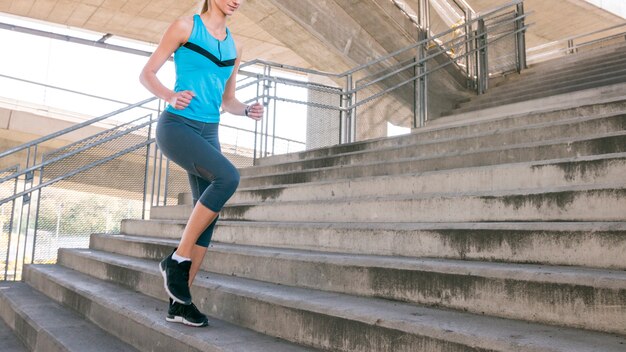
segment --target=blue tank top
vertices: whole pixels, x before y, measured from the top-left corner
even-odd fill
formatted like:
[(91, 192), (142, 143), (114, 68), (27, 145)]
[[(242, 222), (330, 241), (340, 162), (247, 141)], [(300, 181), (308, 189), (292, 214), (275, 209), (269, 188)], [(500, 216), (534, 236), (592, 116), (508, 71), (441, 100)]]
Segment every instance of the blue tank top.
[(235, 44), (228, 28), (226, 28), (226, 38), (221, 42), (210, 34), (198, 14), (193, 16), (193, 28), (187, 43), (175, 50), (174, 59), (176, 75), (175, 91), (191, 90), (196, 95), (185, 109), (179, 110), (168, 105), (166, 110), (170, 112), (190, 119), (207, 123), (218, 123), (220, 119), (220, 108), (226, 83), (233, 71), (237, 54)]

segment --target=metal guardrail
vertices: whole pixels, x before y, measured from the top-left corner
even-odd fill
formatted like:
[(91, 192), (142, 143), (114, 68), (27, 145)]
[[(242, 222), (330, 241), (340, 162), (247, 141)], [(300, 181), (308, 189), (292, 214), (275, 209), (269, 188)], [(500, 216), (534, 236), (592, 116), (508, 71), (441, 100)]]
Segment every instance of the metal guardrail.
[[(528, 15), (524, 13), (523, 0), (516, 0), (479, 15), (436, 35), (426, 37), (427, 29), (421, 32), (423, 37), (416, 43), (341, 73), (324, 72), (310, 69), (305, 69), (257, 59), (242, 65), (241, 69), (245, 71), (248, 66), (258, 65), (263, 67), (263, 73), (257, 77), (267, 83), (270, 88), (281, 81), (270, 76), (271, 69), (280, 69), (334, 81), (335, 85), (326, 85), (313, 88), (309, 83), (301, 83), (309, 89), (341, 90), (337, 94), (341, 104), (319, 104), (291, 99), (278, 99), (285, 102), (319, 107), (321, 109), (337, 111), (340, 115), (340, 137), (337, 143), (354, 142), (357, 137), (357, 121), (356, 112), (358, 108), (369, 109), (371, 104), (384, 96), (395, 94), (401, 89), (406, 90), (405, 97), (398, 98), (408, 105), (413, 105), (413, 128), (423, 126), (428, 118), (427, 78), (439, 70), (451, 65), (462, 71), (466, 78), (468, 87), (481, 94), (487, 90), (489, 77), (501, 73), (512, 71), (520, 71), (526, 67), (525, 48), (525, 31), (530, 27), (524, 23)], [(491, 53), (497, 53), (496, 47), (508, 41), (505, 54), (511, 58), (509, 64), (489, 65), (499, 58)], [(266, 103), (277, 98), (266, 90), (259, 95), (264, 98)], [(441, 40), (461, 30), (464, 35)]]
[[(146, 218), (151, 206), (165, 205), (175, 200), (179, 192), (189, 191), (186, 173), (176, 165), (165, 159), (155, 142), (154, 127), (164, 104), (156, 98), (149, 98), (12, 148), (0, 152), (0, 161), (4, 164), (21, 160), (18, 164), (0, 170), (0, 261), (0, 280), (19, 280), (23, 263), (42, 263), (55, 259), (59, 241), (66, 247), (76, 246), (85, 247), (89, 237), (98, 228), (88, 227), (90, 215), (80, 217), (72, 220), (71, 229), (63, 230), (71, 214), (62, 211), (64, 205), (75, 204), (82, 193), (96, 199), (107, 198), (132, 204), (133, 211), (115, 219), (118, 224), (124, 218)], [(237, 166), (251, 166), (257, 154), (254, 150), (258, 144), (249, 143), (250, 153), (239, 155), (240, 147), (223, 144), (223, 150)], [(90, 128), (90, 136), (51, 150), (48, 142), (64, 139), (72, 140), (67, 135), (83, 132), (85, 128)], [(265, 133), (232, 126), (221, 125), (221, 130), (227, 133), (247, 134), (249, 140)], [(279, 137), (274, 133), (264, 138), (297, 146), (304, 144), (298, 140)], [(245, 77), (246, 84), (240, 88), (253, 87), (259, 90), (264, 81)], [(56, 231), (52, 231), (50, 218), (56, 216), (48, 205), (58, 203)], [(92, 201), (75, 209), (74, 215), (84, 212), (89, 213)], [(116, 213), (107, 200), (103, 214)], [(119, 115), (129, 113), (141, 116), (129, 120), (126, 115), (122, 120)], [(58, 87), (44, 85), (48, 88), (72, 92)], [(146, 105), (157, 102), (156, 107)], [(93, 128), (101, 129), (94, 133)]]
[(555, 41), (527, 49), (528, 62), (532, 64), (565, 56), (577, 53), (582, 49), (589, 47), (596, 47), (606, 43), (613, 43), (619, 41), (626, 41), (626, 23), (623, 23), (587, 33), (571, 36)]
[[(9, 195), (0, 192), (0, 210), (10, 207), (11, 219), (6, 243), (0, 243), (0, 250), (7, 248), (0, 279), (19, 279), (19, 270), (24, 263), (43, 262), (55, 257), (60, 239), (64, 246), (84, 246), (89, 234), (102, 227), (89, 227), (90, 221), (104, 214), (118, 214), (123, 210), (111, 207), (120, 200), (127, 203), (127, 212), (114, 219), (106, 219), (107, 230), (122, 218), (145, 217), (151, 206), (165, 205), (188, 187), (185, 172), (165, 159), (154, 142), (154, 123), (164, 104), (153, 97), (134, 104), (117, 101), (125, 107), (0, 153), (0, 160), (21, 155), (25, 161), (18, 166), (0, 174), (0, 191), (7, 190)], [(427, 118), (427, 77), (450, 64), (465, 70), (468, 86), (480, 93), (486, 91), (488, 75), (495, 73), (489, 66), (489, 49), (508, 39), (515, 43), (505, 48), (515, 56), (516, 64), (511, 69), (519, 70), (524, 67), (523, 34), (525, 30), (522, 0), (518, 0), (433, 36), (427, 36), (425, 30), (417, 43), (341, 73), (331, 73), (257, 60), (240, 65), (240, 73), (244, 78), (238, 81), (238, 95), (246, 104), (260, 98), (267, 109), (263, 121), (254, 124), (254, 130), (226, 127), (247, 134), (252, 143), (252, 155), (243, 158), (252, 165), (254, 159), (276, 154), (281, 145), (296, 144), (312, 148), (355, 141), (357, 137), (357, 108), (361, 114), (387, 112), (384, 100), (391, 97), (409, 105), (414, 127), (422, 126)], [(43, 154), (41, 150), (44, 143), (84, 128), (104, 123), (121, 114), (146, 109), (148, 113), (136, 113), (138, 117), (103, 130), (89, 137)], [(306, 118), (306, 140), (278, 137), (277, 130), (299, 107), (307, 106), (306, 114), (316, 118)], [(89, 213), (94, 206), (101, 203), (104, 210), (69, 222), (63, 213)], [(0, 217), (0, 232), (7, 233), (5, 223)], [(298, 89), (305, 93), (306, 98), (291, 94)], [(298, 77), (287, 77), (283, 72), (299, 73)], [(461, 29), (465, 35), (456, 38), (453, 34)], [(463, 59), (466, 65), (456, 65)], [(157, 107), (145, 105), (157, 102)]]

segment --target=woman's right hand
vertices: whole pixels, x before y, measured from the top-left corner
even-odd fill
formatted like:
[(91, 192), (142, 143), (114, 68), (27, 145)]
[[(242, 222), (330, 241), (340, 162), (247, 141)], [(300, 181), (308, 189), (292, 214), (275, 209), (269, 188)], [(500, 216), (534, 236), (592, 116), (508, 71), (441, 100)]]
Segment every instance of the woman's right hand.
[(191, 100), (195, 95), (192, 91), (187, 90), (185, 91), (176, 92), (169, 98), (168, 102), (172, 107), (178, 110), (181, 110), (186, 108), (189, 104)]

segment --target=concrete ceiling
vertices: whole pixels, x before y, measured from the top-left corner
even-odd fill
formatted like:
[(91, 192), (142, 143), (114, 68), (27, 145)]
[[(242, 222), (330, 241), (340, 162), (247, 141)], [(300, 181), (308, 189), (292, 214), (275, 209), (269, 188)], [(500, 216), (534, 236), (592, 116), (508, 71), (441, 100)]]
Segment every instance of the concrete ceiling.
[[(157, 43), (166, 29), (175, 19), (198, 12), (201, 2), (197, 0), (0, 0), (0, 12), (21, 16), (103, 33), (109, 33), (119, 36), (151, 43)], [(244, 53), (244, 60), (259, 58), (302, 67), (312, 67), (309, 63), (240, 12), (229, 21), (229, 27), (246, 49)]]
[[(259, 58), (291, 65), (334, 72), (340, 72), (375, 57), (400, 48), (412, 42), (414, 34), (410, 23), (389, 0), (246, 0), (241, 8), (229, 22), (229, 27), (245, 47), (244, 60)], [(177, 18), (197, 12), (201, 1), (195, 0), (0, 0), (0, 12), (7, 13), (129, 38), (156, 43), (169, 24)], [(526, 11), (534, 11), (528, 22), (535, 23), (527, 35), (527, 45), (531, 47), (568, 36), (588, 32), (624, 22), (624, 19), (594, 6), (582, 0), (525, 0)], [(508, 2), (508, 0), (467, 0), (478, 13)]]
[[(582, 0), (524, 0), (525, 13), (532, 12), (527, 22), (533, 24), (526, 36), (527, 47), (530, 48), (567, 37), (588, 33), (620, 24), (625, 23), (625, 19), (611, 13)], [(474, 10), (480, 13), (509, 2), (500, 0), (467, 0)]]

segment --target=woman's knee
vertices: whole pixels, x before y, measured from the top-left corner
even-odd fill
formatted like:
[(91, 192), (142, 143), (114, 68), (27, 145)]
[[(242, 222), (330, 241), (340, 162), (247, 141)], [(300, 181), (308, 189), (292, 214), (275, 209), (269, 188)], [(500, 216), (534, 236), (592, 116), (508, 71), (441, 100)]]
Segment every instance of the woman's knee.
[(223, 181), (224, 188), (230, 192), (232, 194), (235, 192), (240, 182), (240, 175), (237, 169), (233, 167), (229, 172), (224, 178), (224, 183)]

